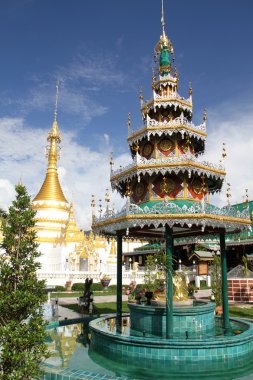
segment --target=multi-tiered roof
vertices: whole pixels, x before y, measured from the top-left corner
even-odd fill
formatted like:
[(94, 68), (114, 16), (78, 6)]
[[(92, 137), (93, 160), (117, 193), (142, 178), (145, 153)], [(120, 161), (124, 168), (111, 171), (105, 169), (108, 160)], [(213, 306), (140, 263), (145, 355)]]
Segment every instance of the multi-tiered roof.
[(136, 130), (131, 129), (130, 115), (128, 122), (128, 141), (133, 161), (129, 166), (115, 170), (111, 170), (111, 187), (128, 199), (125, 208), (117, 213), (108, 212), (94, 220), (93, 229), (105, 233), (111, 233), (124, 230), (131, 235), (146, 236), (147, 233), (157, 237), (162, 232), (158, 229), (166, 224), (173, 228), (176, 235), (184, 235), (189, 233), (189, 227), (197, 233), (202, 233), (221, 228), (232, 230), (240, 229), (250, 224), (248, 211), (241, 212), (232, 207), (220, 209), (209, 204), (209, 195), (220, 190), (226, 174), (223, 165), (210, 163), (202, 159), (205, 147), (206, 133), (206, 112), (204, 111), (202, 123), (197, 127), (192, 121), (192, 88), (189, 86), (189, 98), (184, 98), (178, 94), (178, 74), (173, 62), (174, 51), (171, 42), (165, 33), (163, 11), (162, 14), (162, 34), (155, 48), (155, 54), (156, 70), (153, 70), (152, 87), (152, 99), (144, 102), (140, 93), (142, 122), (142, 127)]

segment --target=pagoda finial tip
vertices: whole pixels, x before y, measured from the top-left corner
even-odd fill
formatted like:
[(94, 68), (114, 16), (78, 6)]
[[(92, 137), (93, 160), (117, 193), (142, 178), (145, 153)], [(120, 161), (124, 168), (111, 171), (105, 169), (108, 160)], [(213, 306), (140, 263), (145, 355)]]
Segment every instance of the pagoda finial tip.
[(56, 88), (55, 103), (54, 115), (54, 119), (55, 123), (57, 121), (58, 105), (59, 89), (60, 82), (58, 79), (56, 83)]
[(162, 11), (161, 20), (162, 30), (162, 34), (165, 35), (165, 25), (164, 10), (164, 0), (162, 0)]

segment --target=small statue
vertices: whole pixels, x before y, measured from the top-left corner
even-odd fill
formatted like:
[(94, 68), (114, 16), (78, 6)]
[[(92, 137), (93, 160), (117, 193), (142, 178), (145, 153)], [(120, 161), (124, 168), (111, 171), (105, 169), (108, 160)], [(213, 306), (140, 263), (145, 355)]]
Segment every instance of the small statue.
[[(183, 301), (187, 301), (188, 299), (188, 288), (187, 286), (185, 277), (183, 273), (174, 272), (173, 275), (173, 300), (174, 302)], [(159, 292), (161, 291), (155, 291), (155, 299), (158, 301), (166, 303), (166, 295), (165, 291)]]
[(173, 276), (173, 301), (184, 301), (188, 300), (188, 288), (186, 282), (186, 280), (184, 274), (180, 273), (174, 273)]
[(84, 287), (84, 291), (83, 296), (79, 298), (79, 304), (82, 308), (83, 312), (85, 311), (89, 312), (90, 310), (90, 305), (93, 300), (92, 297), (93, 293), (91, 290), (92, 282), (93, 284), (93, 279), (86, 278)]

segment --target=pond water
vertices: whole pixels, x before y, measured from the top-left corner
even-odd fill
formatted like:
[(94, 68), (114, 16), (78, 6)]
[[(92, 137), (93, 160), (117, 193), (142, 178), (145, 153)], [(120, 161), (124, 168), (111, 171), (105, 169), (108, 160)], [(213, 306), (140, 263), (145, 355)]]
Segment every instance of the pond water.
[(112, 359), (106, 358), (90, 349), (90, 334), (87, 325), (81, 324), (73, 324), (48, 330), (47, 342), (51, 352), (51, 356), (46, 362), (46, 366), (56, 372), (66, 368), (77, 371), (83, 371), (83, 379), (87, 379), (86, 373), (98, 374), (97, 378), (111, 379), (118, 378), (136, 380), (152, 379), (157, 378), (165, 380), (166, 379), (220, 379), (227, 380), (234, 379), (253, 380), (253, 357), (245, 357), (242, 359), (232, 359), (226, 358), (221, 362), (214, 362), (206, 364), (204, 360), (182, 365), (176, 361), (171, 364), (169, 368), (160, 366), (159, 363), (155, 367), (153, 363), (145, 364), (147, 368), (143, 368), (143, 364), (138, 360), (126, 360), (123, 357), (121, 362), (116, 362)]

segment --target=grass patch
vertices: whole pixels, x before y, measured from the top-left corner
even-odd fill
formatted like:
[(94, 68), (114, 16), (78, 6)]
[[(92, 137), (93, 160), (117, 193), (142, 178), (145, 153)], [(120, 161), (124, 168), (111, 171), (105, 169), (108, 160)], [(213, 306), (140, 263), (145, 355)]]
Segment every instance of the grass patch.
[(82, 292), (52, 292), (51, 294), (51, 298), (61, 298), (76, 297), (80, 297), (82, 294)]
[(231, 317), (239, 317), (249, 319), (253, 319), (253, 309), (251, 306), (250, 308), (230, 306), (229, 309), (229, 313)]
[[(51, 294), (51, 298), (62, 298), (75, 297), (79, 297), (83, 295), (83, 292), (52, 292)], [(93, 291), (93, 295), (96, 296), (101, 296), (116, 295), (116, 291), (112, 289), (112, 290), (109, 289), (105, 291)], [(124, 294), (126, 293), (121, 293)]]
[[(94, 314), (99, 314), (97, 315), (104, 314), (116, 313), (116, 302), (106, 302), (104, 303), (94, 303)], [(78, 313), (80, 313), (80, 308), (78, 304), (70, 304), (68, 305), (60, 305), (69, 309)], [(129, 312), (129, 310), (127, 306), (127, 301), (123, 301), (122, 304), (122, 312), (124, 313)]]

